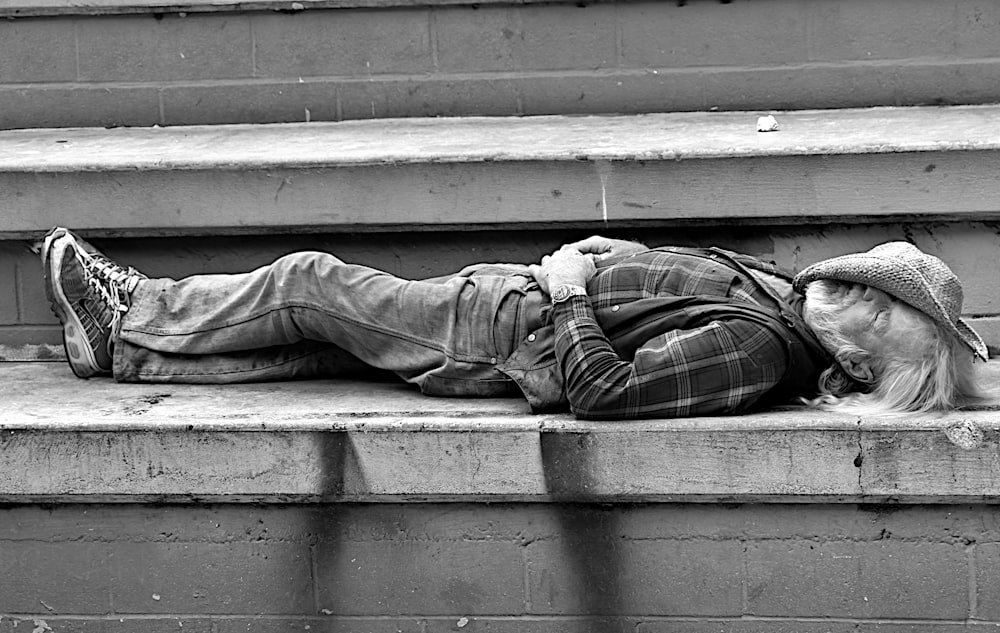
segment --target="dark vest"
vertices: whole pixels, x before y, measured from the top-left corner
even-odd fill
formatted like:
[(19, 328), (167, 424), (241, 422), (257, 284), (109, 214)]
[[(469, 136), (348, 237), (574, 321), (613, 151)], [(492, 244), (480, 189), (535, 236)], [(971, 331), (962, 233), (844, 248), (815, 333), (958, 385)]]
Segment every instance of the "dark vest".
[[(798, 396), (815, 395), (818, 377), (833, 361), (808, 329), (798, 313), (776, 296), (766, 284), (759, 284), (775, 304), (767, 307), (733, 300), (727, 297), (703, 296), (657, 297), (621, 304), (616, 310), (609, 308), (594, 310), (597, 322), (622, 360), (631, 361), (639, 347), (654, 337), (672, 330), (698, 328), (716, 320), (734, 318), (755, 322), (771, 331), (785, 342), (786, 358), (786, 371), (777, 384), (753, 405), (756, 409), (789, 401)], [(516, 349), (499, 368), (519, 385), (534, 412), (566, 410), (568, 406), (562, 372), (555, 354), (555, 327), (549, 320)], [(744, 256), (739, 256), (720, 249), (683, 249), (687, 252), (704, 253), (749, 277), (758, 284), (745, 266), (772, 273), (773, 267)]]

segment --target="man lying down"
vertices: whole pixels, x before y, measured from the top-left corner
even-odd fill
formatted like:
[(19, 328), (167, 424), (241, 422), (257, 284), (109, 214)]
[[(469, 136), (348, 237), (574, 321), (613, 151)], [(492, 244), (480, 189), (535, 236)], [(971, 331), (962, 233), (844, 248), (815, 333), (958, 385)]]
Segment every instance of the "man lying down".
[(905, 242), (887, 242), (868, 251), (816, 262), (792, 278), (762, 260), (716, 248), (656, 247), (596, 236), (566, 245), (533, 265), (479, 264), (448, 276), (424, 280), (407, 280), (321, 252), (298, 252), (247, 273), (197, 275), (183, 279), (149, 278), (132, 268), (118, 265), (68, 229), (54, 228), (44, 240), (42, 255), (47, 294), (62, 325), (69, 366), (79, 378), (109, 375), (122, 382), (229, 383), (318, 377), (328, 373), (334, 360), (352, 356), (370, 367), (390, 371), (428, 395), (460, 397), (524, 396), (535, 412), (567, 410), (584, 419), (627, 419), (737, 414), (790, 402), (860, 412), (921, 412), (953, 409), (986, 397), (976, 380), (977, 360), (987, 360), (987, 349), (979, 335), (960, 318), (963, 296), (960, 281), (942, 261)]

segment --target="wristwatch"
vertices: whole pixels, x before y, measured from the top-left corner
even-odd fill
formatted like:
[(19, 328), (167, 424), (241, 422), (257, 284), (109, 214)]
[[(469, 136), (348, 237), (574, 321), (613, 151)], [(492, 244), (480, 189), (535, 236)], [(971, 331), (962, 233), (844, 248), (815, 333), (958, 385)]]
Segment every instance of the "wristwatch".
[(586, 296), (587, 292), (585, 288), (581, 286), (565, 284), (567, 285), (561, 285), (552, 290), (550, 297), (553, 304), (563, 303), (573, 296)]

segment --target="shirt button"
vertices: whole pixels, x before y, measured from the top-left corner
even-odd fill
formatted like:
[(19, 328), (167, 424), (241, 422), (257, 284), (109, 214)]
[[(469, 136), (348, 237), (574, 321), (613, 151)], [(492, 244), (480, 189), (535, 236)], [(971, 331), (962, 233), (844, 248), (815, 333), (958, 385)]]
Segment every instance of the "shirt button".
[(527, 340), (530, 342), (534, 342), (536, 339), (536, 335), (533, 333), (528, 335)]
[(610, 309), (614, 312), (616, 312), (620, 310), (620, 305), (615, 305)]

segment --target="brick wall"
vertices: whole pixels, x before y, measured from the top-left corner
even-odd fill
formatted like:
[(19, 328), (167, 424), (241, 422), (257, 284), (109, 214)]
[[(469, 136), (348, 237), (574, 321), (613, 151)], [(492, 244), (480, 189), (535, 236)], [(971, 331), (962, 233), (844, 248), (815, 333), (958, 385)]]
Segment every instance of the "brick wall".
[(663, 504), (624, 506), (533, 504), (389, 504), (157, 506), (118, 505), (0, 506), (0, 631), (64, 631), (401, 631), (417, 633), (446, 631), (706, 633), (887, 631), (902, 633), (996, 630), (1000, 623), (1000, 511), (994, 506), (915, 506)]
[(827, 0), (818, 3), (789, 0), (506, 4), (487, 1), (482, 3), (289, 11), (241, 11), (113, 15), (43, 15), (0, 20), (0, 127), (151, 125), (326, 120), (411, 116), (635, 112), (722, 109), (783, 109), (1000, 102), (1000, 4), (986, 0)]

